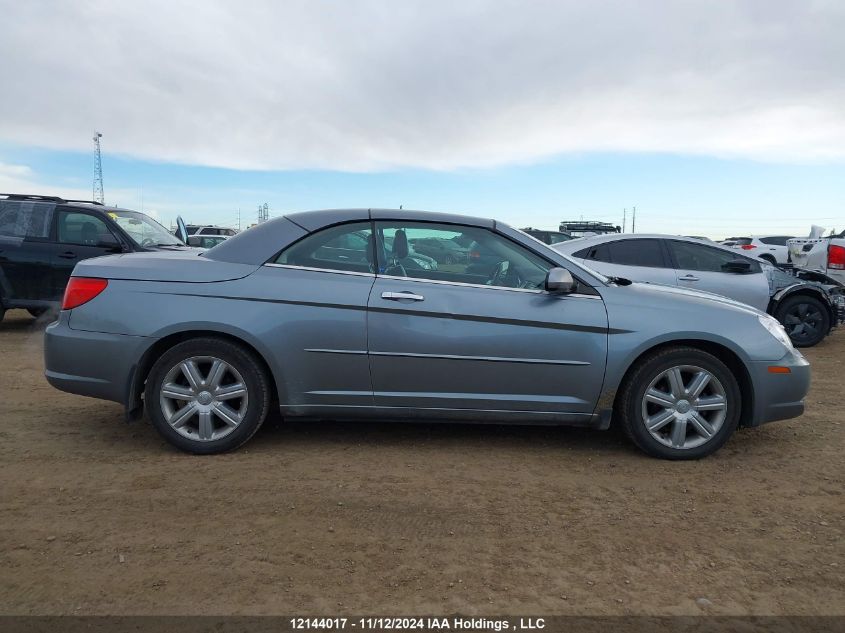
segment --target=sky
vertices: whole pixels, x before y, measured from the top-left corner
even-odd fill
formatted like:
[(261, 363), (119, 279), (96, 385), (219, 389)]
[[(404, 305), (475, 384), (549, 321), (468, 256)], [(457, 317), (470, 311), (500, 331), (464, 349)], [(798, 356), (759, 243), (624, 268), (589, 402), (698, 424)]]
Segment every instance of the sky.
[(501, 219), (515, 226), (554, 228), (564, 219), (592, 219), (631, 224), (632, 207), (638, 208), (636, 230), (724, 237), (742, 234), (808, 234), (811, 223), (840, 230), (845, 224), (845, 6), (840, 0), (633, 1), (359, 1), (354, 2), (246, 0), (236, 2), (81, 0), (71, 3), (0, 0), (4, 36), (0, 40), (0, 81), (8, 88), (0, 102), (0, 190), (91, 199), (93, 131), (102, 132), (105, 202), (146, 211), (167, 225), (181, 214), (188, 222), (232, 225), (253, 223), (258, 205), (267, 201), (273, 217), (291, 211), (332, 207), (398, 207), (458, 212)]

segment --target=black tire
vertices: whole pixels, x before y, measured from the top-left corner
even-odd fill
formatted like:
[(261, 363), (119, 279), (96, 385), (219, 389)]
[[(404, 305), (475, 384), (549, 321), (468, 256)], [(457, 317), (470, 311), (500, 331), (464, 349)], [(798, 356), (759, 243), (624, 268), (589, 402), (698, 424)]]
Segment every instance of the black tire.
[[(741, 410), (741, 394), (736, 377), (728, 367), (714, 356), (699, 349), (685, 346), (675, 346), (659, 350), (641, 359), (628, 373), (617, 398), (617, 411), (622, 428), (628, 438), (639, 448), (653, 457), (671, 460), (693, 460), (708, 456), (718, 450), (729, 438), (738, 426)], [(664, 372), (680, 366), (693, 366), (704, 370), (716, 378), (724, 393), (725, 409), (719, 428), (706, 441), (702, 435), (703, 444), (688, 448), (674, 448), (658, 441), (647, 428), (643, 412), (645, 393), (651, 383)]]
[(779, 266), (776, 260), (773, 256), (769, 255), (760, 255), (759, 258), (766, 261), (771, 264), (775, 266)]
[(0, 306), (0, 322), (2, 322), (4, 318), (6, 309), (1, 305)]
[[(233, 450), (244, 444), (259, 430), (267, 415), (271, 398), (269, 378), (262, 365), (250, 351), (228, 340), (210, 337), (203, 337), (189, 340), (176, 345), (161, 356), (153, 366), (147, 378), (145, 390), (145, 408), (156, 430), (170, 443), (181, 450), (195, 454), (214, 454)], [(195, 357), (211, 357), (221, 360), (237, 371), (246, 387), (248, 402), (241, 421), (224, 438), (201, 440), (198, 428), (193, 439), (185, 436), (170, 425), (165, 416), (160, 396), (165, 377), (182, 362)], [(226, 428), (219, 418), (211, 415), (216, 425)], [(191, 429), (185, 429), (185, 433), (191, 433)]]
[(27, 311), (33, 318), (37, 319), (44, 315), (48, 312), (49, 308), (28, 308)]
[(830, 315), (827, 307), (818, 299), (809, 295), (801, 294), (788, 297), (782, 301), (775, 311), (775, 317), (783, 325), (794, 346), (803, 348), (815, 346), (825, 338), (830, 330)]

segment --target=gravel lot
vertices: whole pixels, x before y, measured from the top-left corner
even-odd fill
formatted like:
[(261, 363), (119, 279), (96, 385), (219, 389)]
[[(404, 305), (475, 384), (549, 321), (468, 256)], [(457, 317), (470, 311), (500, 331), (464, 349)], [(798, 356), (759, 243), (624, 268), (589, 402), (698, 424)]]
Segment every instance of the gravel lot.
[(845, 614), (845, 548), (842, 541), (845, 510), (845, 332), (840, 331), (806, 354), (814, 365), (814, 383), (803, 418), (739, 432), (716, 456), (696, 463), (667, 463), (642, 456), (617, 434), (557, 428), (317, 423), (283, 424), (277, 414), (241, 452), (215, 457), (192, 457), (169, 448), (146, 422), (125, 424), (119, 405), (59, 393), (42, 378), (42, 329), (23, 311), (10, 311), (0, 326), (0, 611), (9, 614), (447, 614)]

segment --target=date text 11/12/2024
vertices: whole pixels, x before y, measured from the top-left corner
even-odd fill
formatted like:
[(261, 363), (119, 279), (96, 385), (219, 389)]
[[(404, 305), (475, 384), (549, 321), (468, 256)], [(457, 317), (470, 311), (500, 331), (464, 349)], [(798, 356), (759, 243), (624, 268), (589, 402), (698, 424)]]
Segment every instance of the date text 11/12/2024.
[(519, 630), (540, 630), (545, 628), (544, 618), (517, 618), (514, 623), (504, 619), (494, 619), (475, 617), (470, 618), (454, 617), (365, 617), (355, 618), (333, 617), (294, 617), (289, 620), (292, 630), (320, 630), (325, 631), (350, 629), (373, 630), (418, 630), (494, 631)]

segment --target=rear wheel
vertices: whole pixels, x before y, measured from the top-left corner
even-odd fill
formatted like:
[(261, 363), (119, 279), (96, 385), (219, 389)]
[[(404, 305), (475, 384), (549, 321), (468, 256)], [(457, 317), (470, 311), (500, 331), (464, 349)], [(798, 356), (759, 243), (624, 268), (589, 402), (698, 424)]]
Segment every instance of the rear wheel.
[(817, 298), (807, 295), (798, 295), (786, 298), (778, 307), (775, 316), (784, 327), (791, 340), (796, 347), (811, 347), (822, 341), (830, 330), (830, 315), (825, 305)]
[(675, 460), (697, 459), (711, 454), (724, 444), (737, 427), (741, 408), (741, 396), (736, 379), (728, 367), (714, 356), (699, 349), (679, 346), (661, 350), (639, 361), (624, 384), (618, 400), (623, 428), (627, 436), (641, 449), (652, 456)]
[(185, 451), (198, 454), (219, 453), (237, 448), (251, 438), (266, 418), (270, 397), (268, 378), (259, 362), (248, 350), (226, 340), (214, 338), (199, 338), (180, 343), (161, 356), (152, 369), (148, 377), (145, 392), (145, 406), (156, 429), (168, 442)]
[(31, 316), (37, 319), (42, 316), (48, 312), (48, 308), (30, 308), (26, 310)]
[(761, 255), (760, 258), (761, 259), (766, 261), (773, 265), (777, 265), (777, 261), (776, 260), (773, 256), (769, 255)]

